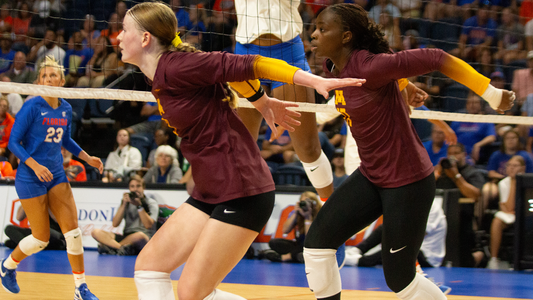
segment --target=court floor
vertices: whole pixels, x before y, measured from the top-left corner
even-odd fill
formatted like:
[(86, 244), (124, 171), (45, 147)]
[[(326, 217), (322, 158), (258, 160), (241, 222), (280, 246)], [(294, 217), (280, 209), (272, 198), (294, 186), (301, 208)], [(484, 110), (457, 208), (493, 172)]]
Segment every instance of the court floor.
[[(221, 289), (238, 294), (248, 299), (314, 300), (313, 294), (308, 289), (303, 265), (290, 263), (272, 263), (267, 260), (251, 260), (243, 259), (222, 283)], [(533, 271), (517, 271), (456, 268), (424, 269), (436, 281), (453, 287), (448, 299), (487, 300), (533, 299)], [(65, 251), (43, 251), (22, 261), (17, 272), (21, 293), (17, 295), (9, 294), (0, 288), (0, 300), (20, 299), (73, 299), (73, 281)], [(95, 251), (85, 251), (85, 260), (87, 281), (90, 288), (101, 300), (110, 299), (137, 299), (133, 276), (135, 257), (101, 256)], [(368, 268), (346, 267), (341, 270), (343, 290), (342, 298), (347, 300), (398, 299), (387, 287), (380, 268)], [(0, 258), (6, 257), (12, 250), (0, 246)], [(177, 286), (181, 268), (171, 274), (175, 286)]]

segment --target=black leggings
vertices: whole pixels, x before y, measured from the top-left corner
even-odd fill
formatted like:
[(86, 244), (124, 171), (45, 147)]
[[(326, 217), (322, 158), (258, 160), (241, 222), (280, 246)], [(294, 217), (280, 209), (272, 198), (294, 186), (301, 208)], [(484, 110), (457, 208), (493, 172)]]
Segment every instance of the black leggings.
[(337, 188), (319, 212), (306, 235), (305, 248), (336, 249), (349, 238), (369, 225), (383, 214), (382, 256), (384, 273), (387, 284), (392, 291), (398, 292), (404, 289), (413, 279), (416, 273), (416, 260), (424, 237), (428, 215), (435, 195), (435, 179), (433, 173), (419, 181), (396, 188), (380, 188), (369, 181), (358, 169)]

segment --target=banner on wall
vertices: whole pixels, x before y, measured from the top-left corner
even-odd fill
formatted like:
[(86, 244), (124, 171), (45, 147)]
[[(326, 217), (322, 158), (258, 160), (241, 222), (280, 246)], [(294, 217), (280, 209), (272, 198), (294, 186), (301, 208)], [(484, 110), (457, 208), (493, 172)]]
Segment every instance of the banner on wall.
[[(123, 232), (124, 221), (117, 227), (112, 227), (112, 220), (121, 202), (123, 193), (128, 192), (128, 188), (96, 187), (92, 188), (80, 187), (73, 187), (72, 189), (78, 212), (78, 220), (79, 226), (83, 233), (83, 243), (85, 248), (97, 248), (97, 242), (91, 237), (91, 231), (96, 228), (102, 229), (120, 234)], [(257, 238), (254, 247), (262, 249), (268, 248), (268, 241), (272, 238), (294, 238), (294, 233), (283, 234), (282, 228), (285, 221), (293, 210), (295, 205), (299, 199), (300, 194), (294, 193), (276, 193), (276, 202), (270, 219)], [(21, 205), (13, 185), (0, 185), (0, 208), (4, 208), (4, 213), (0, 215), (0, 224), (3, 224), (0, 239), (2, 243), (7, 239), (3, 229), (8, 225), (25, 227), (32, 226), (25, 220), (17, 220), (17, 213)], [(189, 196), (185, 190), (164, 190), (146, 189), (145, 194), (154, 199), (162, 206), (173, 209), (178, 207), (187, 200)], [(367, 230), (357, 234), (348, 241), (346, 245), (357, 245), (376, 225), (381, 223), (381, 219), (373, 224)]]

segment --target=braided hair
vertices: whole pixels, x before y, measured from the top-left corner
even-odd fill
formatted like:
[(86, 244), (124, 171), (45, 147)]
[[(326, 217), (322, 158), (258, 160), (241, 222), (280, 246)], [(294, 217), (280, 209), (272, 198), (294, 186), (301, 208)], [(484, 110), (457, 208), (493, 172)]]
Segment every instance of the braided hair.
[(350, 42), (350, 46), (352, 50), (367, 50), (372, 53), (376, 54), (383, 53), (391, 53), (390, 47), (388, 42), (385, 38), (381, 26), (368, 17), (368, 13), (360, 6), (355, 4), (342, 3), (329, 6), (324, 10), (330, 12), (339, 17), (343, 30), (351, 32), (353, 36)]

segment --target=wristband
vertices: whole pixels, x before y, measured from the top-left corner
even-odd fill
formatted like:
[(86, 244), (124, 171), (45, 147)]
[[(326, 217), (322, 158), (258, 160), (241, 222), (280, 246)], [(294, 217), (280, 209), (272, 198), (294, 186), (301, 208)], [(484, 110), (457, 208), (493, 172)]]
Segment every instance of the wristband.
[(264, 87), (260, 87), (258, 91), (252, 96), (247, 98), (248, 101), (250, 102), (254, 102), (261, 98), (265, 93), (265, 92), (263, 88)]
[(481, 97), (486, 100), (493, 109), (496, 110), (498, 109), (501, 103), (503, 91), (502, 89), (498, 89), (493, 86), (489, 84), (487, 88)]
[(142, 205), (138, 205), (137, 208), (138, 212), (139, 211), (144, 208), (143, 207)]
[(455, 176), (456, 181), (457, 180), (461, 178), (463, 176), (459, 173), (458, 172)]
[(305, 221), (305, 225), (311, 225), (312, 223), (312, 221)]

